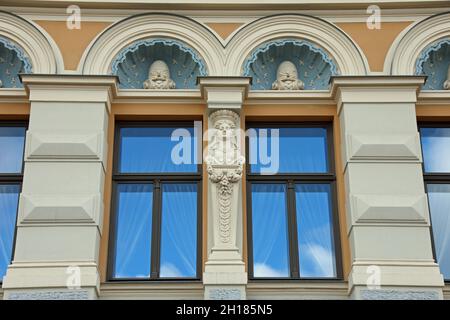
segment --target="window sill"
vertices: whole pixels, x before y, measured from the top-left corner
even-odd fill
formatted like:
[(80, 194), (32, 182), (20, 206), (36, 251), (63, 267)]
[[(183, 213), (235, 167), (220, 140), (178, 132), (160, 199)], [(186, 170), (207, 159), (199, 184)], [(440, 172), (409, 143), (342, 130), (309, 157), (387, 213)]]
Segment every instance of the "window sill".
[(184, 299), (195, 300), (200, 300), (204, 298), (203, 282), (196, 280), (192, 281), (141, 281), (137, 282), (127, 281), (107, 282), (100, 285), (100, 299), (159, 299), (180, 300)]
[(296, 280), (276, 281), (272, 280), (268, 281), (251, 280), (247, 286), (247, 299), (330, 299), (348, 299), (348, 284), (346, 281), (338, 280)]
[(444, 300), (450, 300), (450, 282), (445, 282), (445, 285), (443, 289), (443, 294)]

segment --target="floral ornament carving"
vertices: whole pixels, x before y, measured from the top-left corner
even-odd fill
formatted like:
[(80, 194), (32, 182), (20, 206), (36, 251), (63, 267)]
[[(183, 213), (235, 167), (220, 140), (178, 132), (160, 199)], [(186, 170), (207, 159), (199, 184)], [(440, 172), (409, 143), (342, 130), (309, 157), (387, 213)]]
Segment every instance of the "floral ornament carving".
[(450, 90), (450, 65), (449, 65), (447, 74), (447, 78), (443, 85), (444, 89), (449, 90)]
[(213, 132), (211, 136), (211, 141), (208, 147), (208, 154), (205, 159), (210, 180), (216, 185), (218, 198), (219, 230), (220, 239), (223, 243), (227, 243), (231, 242), (231, 223), (232, 197), (234, 184), (241, 179), (243, 170), (244, 158), (240, 153), (239, 141), (237, 125), (239, 122), (239, 116), (235, 112), (227, 110), (220, 110), (215, 112), (211, 116), (211, 120), (213, 124)]

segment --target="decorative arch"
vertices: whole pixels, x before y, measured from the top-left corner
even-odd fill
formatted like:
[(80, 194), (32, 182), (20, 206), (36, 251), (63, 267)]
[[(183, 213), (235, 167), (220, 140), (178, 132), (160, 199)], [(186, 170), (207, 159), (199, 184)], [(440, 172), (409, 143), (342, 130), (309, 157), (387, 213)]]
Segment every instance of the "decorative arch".
[(129, 49), (125, 48), (135, 48), (136, 44), (143, 45), (156, 41), (166, 41), (166, 44), (175, 45), (191, 54), (194, 60), (202, 61), (202, 65), (200, 68), (204, 74), (213, 75), (218, 75), (222, 73), (224, 60), (223, 51), (220, 42), (207, 28), (195, 21), (179, 15), (155, 13), (148, 13), (130, 17), (120, 21), (111, 26), (96, 38), (82, 57), (82, 74), (111, 74), (117, 70), (113, 70), (114, 61), (122, 59), (123, 53)]
[(450, 12), (447, 12), (432, 16), (421, 21), (412, 26), (406, 33), (400, 34), (398, 38), (390, 49), (386, 61), (386, 65), (390, 67), (390, 73), (393, 75), (413, 75), (422, 73), (422, 68), (423, 62), (427, 60), (430, 54), (437, 51), (438, 47), (445, 43), (450, 37)]
[(176, 88), (183, 89), (194, 89), (196, 85), (197, 76), (206, 76), (207, 72), (206, 67), (202, 59), (197, 52), (180, 41), (169, 39), (147, 39), (140, 40), (121, 50), (112, 62), (111, 71), (112, 74), (118, 75), (120, 81), (119, 88), (127, 88), (142, 89), (144, 81), (148, 79), (148, 72), (149, 68), (154, 61), (159, 60), (165, 61), (169, 68), (171, 77), (176, 83)]
[(336, 72), (342, 75), (363, 75), (367, 74), (368, 66), (367, 60), (362, 52), (354, 42), (342, 31), (332, 24), (321, 19), (305, 15), (286, 14), (288, 15), (276, 15), (262, 18), (251, 23), (243, 28), (233, 36), (226, 48), (227, 57), (226, 64), (229, 67), (225, 71), (227, 75), (243, 75), (245, 71), (245, 65), (256, 51), (267, 43), (278, 41), (282, 41), (286, 39), (299, 41), (305, 44), (307, 43), (315, 50), (319, 50), (323, 53), (322, 57), (326, 56), (328, 60), (333, 61), (336, 68)]
[(6, 48), (15, 52), (19, 60), (23, 61), (24, 65), (24, 71), (38, 73), (53, 74), (60, 70), (62, 63), (61, 55), (57, 49), (51, 43), (47, 37), (38, 27), (22, 18), (8, 12), (0, 11), (0, 32), (1, 44)]
[(253, 80), (252, 89), (266, 90), (271, 88), (272, 83), (276, 80), (277, 67), (284, 61), (288, 60), (296, 66), (299, 78), (304, 84), (304, 88), (308, 90), (319, 90), (328, 88), (330, 77), (338, 74), (337, 66), (324, 50), (307, 41), (291, 39), (282, 39), (268, 42), (255, 49), (244, 63), (243, 70), (243, 76), (252, 76)]

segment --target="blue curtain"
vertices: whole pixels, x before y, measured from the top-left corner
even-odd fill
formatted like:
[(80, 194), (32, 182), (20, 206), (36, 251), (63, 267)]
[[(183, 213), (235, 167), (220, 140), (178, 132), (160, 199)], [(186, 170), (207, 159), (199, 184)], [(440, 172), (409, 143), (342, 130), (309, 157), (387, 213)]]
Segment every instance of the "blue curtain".
[(162, 185), (162, 227), (160, 273), (160, 277), (175, 277), (179, 278), (184, 277), (196, 277), (197, 269), (196, 265), (197, 259), (197, 184), (187, 183), (166, 183)]
[(329, 184), (296, 184), (296, 209), (298, 240), (300, 273), (301, 277), (335, 277), (336, 273), (335, 258), (331, 204), (331, 189)]
[(152, 218), (153, 186), (150, 184), (119, 184), (117, 187), (117, 206), (116, 210), (117, 214), (115, 265), (114, 272), (114, 277), (119, 278), (148, 278), (150, 275), (151, 238), (152, 230)]
[[(271, 166), (279, 169), (271, 174), (282, 173), (323, 173), (328, 172), (327, 137), (327, 130), (324, 128), (278, 128), (260, 127), (256, 129), (256, 138), (250, 139), (249, 143), (250, 161), (251, 172), (259, 174), (263, 173), (263, 169)], [(276, 139), (273, 139), (273, 129), (279, 130), (278, 147), (276, 144)], [(271, 157), (272, 162), (267, 164), (262, 161), (267, 156)], [(267, 142), (267, 148), (263, 147)], [(267, 131), (267, 141), (265, 137)], [(273, 162), (278, 160), (278, 164)]]
[(25, 127), (9, 127), (5, 126), (0, 128), (0, 173), (21, 173), (22, 169), (24, 148), (25, 136)]
[(11, 260), (14, 237), (14, 233), (16, 224), (16, 220), (18, 201), (20, 190), (20, 185), (10, 184), (0, 185), (0, 279), (5, 275), (7, 267)]
[(252, 226), (254, 277), (290, 277), (289, 260), (289, 255), (286, 202), (286, 186), (283, 184), (259, 184), (254, 183), (251, 187), (252, 195)]
[[(130, 127), (120, 129), (120, 144), (119, 171), (122, 173), (155, 173), (178, 172), (197, 172), (196, 156), (194, 130), (192, 127), (181, 128), (171, 127)], [(189, 157), (187, 163), (177, 163), (178, 159), (172, 159), (172, 150), (180, 143), (186, 146), (185, 151)], [(186, 134), (190, 137), (182, 137), (181, 141), (176, 140), (172, 141), (172, 133), (178, 129), (185, 129)], [(179, 152), (180, 158), (183, 158), (183, 152)]]
[(450, 280), (450, 184), (428, 184), (427, 187), (432, 226), (434, 243), (437, 261), (440, 267), (440, 269), (445, 279)]

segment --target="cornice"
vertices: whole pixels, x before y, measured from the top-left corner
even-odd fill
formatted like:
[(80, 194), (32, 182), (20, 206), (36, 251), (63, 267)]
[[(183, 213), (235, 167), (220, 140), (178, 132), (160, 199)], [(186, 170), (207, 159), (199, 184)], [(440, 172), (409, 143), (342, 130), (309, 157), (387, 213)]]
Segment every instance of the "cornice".
[[(133, 8), (145, 9), (168, 8), (192, 9), (196, 8), (209, 9), (222, 9), (237, 8), (241, 10), (250, 10), (256, 7), (264, 9), (270, 9), (274, 7), (280, 7), (288, 9), (299, 8), (321, 8), (324, 6), (340, 9), (345, 8), (363, 8), (367, 7), (367, 1), (357, 0), (283, 0), (279, 1), (275, 0), (267, 0), (263, 2), (259, 0), (228, 0), (222, 1), (206, 0), (202, 1), (196, 0), (102, 0), (80, 0), (76, 1), (60, 0), (22, 0), (19, 2), (12, 0), (4, 0), (4, 5), (21, 6), (50, 7), (66, 7), (69, 5), (76, 4), (88, 8), (116, 8), (120, 9)], [(410, 7), (433, 7), (445, 5), (447, 2), (443, 0), (378, 0), (377, 5), (387, 8), (395, 8), (404, 7), (406, 3)]]
[[(169, 104), (173, 103), (192, 104), (201, 104), (205, 103), (206, 90), (232, 90), (242, 92), (242, 104), (249, 105), (272, 104), (292, 104), (303, 105), (307, 104), (326, 105), (341, 104), (343, 90), (348, 94), (356, 93), (356, 98), (369, 93), (378, 94), (382, 91), (384, 96), (377, 96), (373, 103), (382, 102), (386, 100), (393, 100), (385, 94), (395, 92), (402, 94), (409, 92), (409, 96), (404, 95), (404, 102), (413, 99), (419, 105), (450, 105), (450, 90), (429, 90), (423, 91), (419, 89), (426, 78), (422, 76), (339, 76), (331, 78), (331, 90), (310, 90), (288, 91), (262, 90), (248, 90), (250, 78), (244, 77), (208, 77), (200, 78), (200, 89), (184, 90), (152, 90), (118, 89), (116, 76), (56, 75), (28, 74), (22, 74), (21, 78), (26, 88), (0, 88), (0, 103), (28, 103), (32, 101), (38, 101), (44, 98), (30, 97), (30, 88), (43, 92), (44, 91), (54, 97), (49, 99), (54, 99), (58, 100), (57, 93), (66, 90), (77, 95), (79, 99), (85, 99), (79, 89), (87, 89), (91, 90), (99, 89), (107, 92), (110, 103), (158, 103)], [(365, 102), (370, 102), (372, 98), (366, 95)]]
[[(184, 10), (171, 8), (169, 9), (152, 9), (153, 12), (165, 13), (169, 12), (175, 14), (184, 15), (203, 23), (248, 23), (268, 15), (287, 13), (278, 7), (270, 10), (261, 10), (260, 8), (251, 11), (245, 10), (232, 10), (234, 9), (220, 10), (213, 9), (207, 10)], [(369, 15), (365, 9), (334, 9), (328, 8), (318, 9), (290, 9), (288, 13), (297, 14), (304, 14), (318, 17), (331, 22), (366, 22)], [(450, 4), (446, 6), (434, 7), (391, 9), (383, 9), (383, 22), (416, 21), (422, 20), (430, 16), (450, 10)], [(8, 11), (30, 20), (66, 21), (67, 17), (66, 8), (46, 7), (21, 7), (17, 6), (13, 7), (2, 5), (0, 10)], [(130, 16), (148, 12), (148, 9), (137, 9), (135, 7), (127, 9), (115, 9), (111, 8), (97, 9), (83, 8), (83, 21), (87, 22), (91, 21), (104, 22), (116, 22)]]
[(425, 90), (420, 92), (418, 96), (417, 103), (419, 105), (434, 105), (432, 104), (446, 105), (450, 106), (450, 90)]
[(24, 88), (0, 88), (0, 103), (29, 103), (28, 97), (26, 92)]
[(116, 76), (98, 75), (86, 76), (88, 75), (58, 75), (36, 74), (21, 74), (19, 75), (27, 93), (30, 102), (85, 102), (103, 102), (106, 104), (108, 111), (110, 111), (111, 103), (117, 95), (118, 87), (117, 89), (118, 80)]

